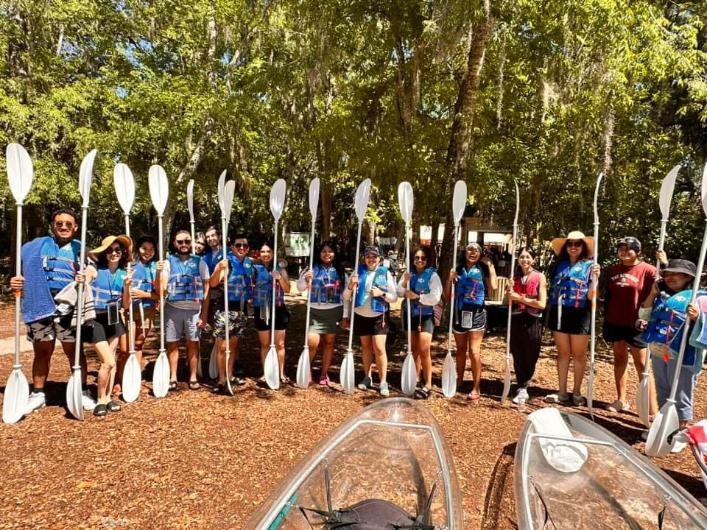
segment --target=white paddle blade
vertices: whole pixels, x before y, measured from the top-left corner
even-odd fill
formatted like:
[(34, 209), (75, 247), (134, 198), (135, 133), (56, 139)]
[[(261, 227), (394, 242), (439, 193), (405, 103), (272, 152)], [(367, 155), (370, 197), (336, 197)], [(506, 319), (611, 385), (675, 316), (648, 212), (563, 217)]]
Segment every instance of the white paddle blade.
[(414, 359), (411, 353), (408, 353), (405, 358), (403, 365), (401, 377), (401, 387), (404, 394), (410, 396), (414, 394), (417, 383), (417, 377)]
[(639, 418), (646, 427), (650, 427), (649, 413), (650, 407), (650, 378), (648, 374), (646, 374), (642, 377), (636, 396), (636, 406)]
[(467, 186), (465, 182), (459, 179), (455, 184), (452, 203), (453, 215), (456, 225), (461, 221), (466, 206), (467, 198)]
[(169, 388), (169, 382), (170, 374), (168, 358), (164, 352), (161, 352), (158, 356), (155, 363), (153, 374), (153, 393), (155, 397), (160, 398), (164, 397), (167, 395)]
[(83, 158), (80, 168), (79, 179), (79, 191), (82, 197), (82, 207), (88, 207), (89, 201), (90, 188), (93, 175), (93, 166), (98, 151), (94, 149)]
[(443, 395), (447, 398), (451, 398), (456, 395), (457, 379), (455, 361), (450, 351), (448, 352), (443, 363), (442, 384)]
[(401, 182), (398, 187), (398, 199), (401, 216), (405, 224), (409, 224), (411, 220), (412, 216), (414, 198), (412, 185), (408, 182)]
[(679, 430), (679, 420), (675, 403), (668, 401), (663, 406), (654, 420), (649, 431), (645, 449), (647, 455), (653, 457), (663, 457), (670, 453), (672, 446), (668, 441), (669, 435)]
[(81, 369), (74, 369), (67, 384), (66, 397), (67, 407), (71, 415), (78, 420), (84, 420), (83, 400), (81, 378)]
[(22, 204), (31, 187), (33, 179), (33, 167), (31, 159), (24, 147), (19, 144), (11, 143), (6, 147), (6, 159), (7, 171), (10, 188), (16, 203)]
[(138, 398), (140, 393), (141, 379), (141, 371), (140, 364), (135, 354), (130, 354), (126, 362), (123, 373), (122, 382), (122, 395), (124, 400), (128, 403), (135, 402)]
[[(593, 204), (594, 218), (598, 220), (598, 199), (601, 183), (604, 176), (603, 172), (599, 174), (595, 186)], [(595, 244), (596, 246), (596, 239)]]
[(286, 183), (284, 179), (278, 179), (272, 186), (270, 194), (270, 209), (273, 217), (276, 222), (279, 221), (283, 211), (286, 192)]
[(311, 382), (311, 371), (309, 353), (309, 348), (305, 347), (302, 351), (298, 361), (296, 379), (297, 386), (304, 389), (308, 388)]
[(190, 222), (194, 222), (194, 179), (190, 179), (187, 186), (187, 201), (188, 209), (190, 217)]
[(508, 355), (504, 355), (504, 384), (501, 397), (502, 404), (508, 397), (510, 392), (511, 382), (511, 375), (510, 360)]
[(113, 174), (114, 186), (117, 198), (122, 210), (125, 215), (129, 215), (133, 205), (135, 197), (135, 183), (133, 175), (131, 171), (127, 165), (123, 163), (119, 163), (115, 166)]
[(29, 395), (29, 388), (27, 380), (21, 369), (17, 368), (12, 371), (6, 385), (5, 389), (3, 405), (3, 422), (7, 424), (13, 424), (19, 421), (24, 415), (27, 406)]
[(218, 348), (216, 341), (214, 341), (214, 345), (211, 352), (209, 360), (209, 377), (214, 380), (218, 378), (217, 350)]
[[(547, 407), (538, 410), (530, 414), (527, 421), (531, 422), (535, 434), (549, 436), (546, 438), (538, 437), (540, 448), (547, 463), (558, 471), (565, 473), (575, 473), (583, 467), (589, 456), (587, 448), (583, 443), (570, 441), (575, 438), (557, 408)], [(562, 440), (554, 439), (548, 437), (563, 438)]]
[(366, 179), (360, 183), (356, 191), (355, 198), (355, 210), (359, 223), (363, 222), (368, 205), (370, 196), (371, 183), (370, 179)]
[(267, 385), (270, 389), (275, 390), (279, 389), (280, 385), (279, 370), (279, 365), (277, 352), (274, 346), (271, 346), (265, 358), (264, 373)]
[(666, 221), (669, 217), (670, 207), (676, 179), (681, 168), (681, 164), (676, 164), (670, 171), (662, 181), (659, 198), (659, 206), (661, 211), (662, 219)]
[(224, 197), (225, 181), (227, 174), (227, 170), (223, 170), (218, 179), (217, 188), (217, 199), (220, 210), (223, 212), (224, 206)]
[[(707, 216), (707, 163), (706, 161), (703, 171), (701, 187), (701, 199), (703, 210)], [(701, 270), (700, 273), (701, 275)]]
[(227, 224), (230, 220), (235, 189), (235, 180), (230, 180), (225, 184), (224, 189), (224, 194), (223, 199), (224, 203), (222, 212)]
[(345, 354), (340, 371), (340, 382), (345, 393), (351, 395), (354, 393), (355, 387), (355, 379), (353, 352), (349, 351)]
[(320, 178), (315, 178), (310, 182), (309, 191), (309, 208), (312, 219), (316, 219), (317, 214), (318, 204), (320, 193)]
[(166, 207), (169, 193), (169, 186), (166, 174), (163, 168), (157, 164), (150, 167), (148, 175), (149, 190), (152, 203), (159, 216), (163, 214)]

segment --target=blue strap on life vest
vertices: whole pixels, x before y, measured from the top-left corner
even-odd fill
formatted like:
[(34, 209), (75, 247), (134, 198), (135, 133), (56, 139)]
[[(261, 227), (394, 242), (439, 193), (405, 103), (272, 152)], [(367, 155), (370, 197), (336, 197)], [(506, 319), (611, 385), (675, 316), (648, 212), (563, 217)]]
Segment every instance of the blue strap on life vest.
[(233, 253), (228, 254), (229, 265), (228, 288), (228, 297), (230, 302), (246, 302), (253, 297), (253, 277), (255, 273), (255, 269), (252, 260), (246, 256), (242, 263)]
[[(357, 290), (355, 307), (359, 307), (363, 304), (367, 294), (365, 287), (367, 282), (367, 277), (370, 272), (374, 272), (374, 277), (372, 283), (371, 288), (376, 287), (384, 292), (388, 292), (388, 281), (387, 276), (388, 272), (387, 268), (381, 265), (376, 268), (375, 271), (369, 271), (365, 265), (360, 265), (358, 270), (359, 286)], [(387, 311), (389, 306), (384, 296), (376, 297), (371, 297), (371, 307), (374, 312), (383, 313)]]
[[(155, 292), (156, 265), (156, 261), (153, 260), (146, 265), (139, 261), (132, 265), (132, 282), (133, 288), (142, 291), (151, 293)], [(155, 301), (151, 299), (141, 298), (133, 298), (133, 304), (141, 303), (145, 307), (150, 308), (155, 306)]]
[(313, 276), (310, 291), (310, 302), (317, 304), (342, 304), (343, 283), (337, 272), (335, 267), (325, 267), (321, 265), (315, 265), (313, 269)]
[(117, 269), (114, 275), (111, 274), (108, 268), (101, 268), (97, 270), (97, 276), (91, 285), (93, 292), (95, 307), (96, 311), (107, 311), (109, 304), (118, 303), (122, 300), (123, 286), (126, 273), (125, 269)]
[(54, 238), (47, 238), (44, 242), (41, 249), (42, 264), (49, 288), (53, 293), (57, 293), (73, 281), (78, 269), (78, 262), (80, 254), (80, 242), (73, 239), (69, 248), (64, 247), (60, 248)]
[(550, 294), (550, 305), (556, 305), (560, 304), (566, 307), (583, 308), (587, 306), (589, 302), (589, 297), (591, 268), (594, 263), (590, 260), (585, 260), (579, 261), (571, 267), (570, 262), (566, 260), (557, 264), (553, 278)]
[[(256, 271), (255, 278), (255, 284), (253, 298), (255, 307), (271, 307), (272, 303), (272, 291), (273, 279), (269, 270), (263, 265), (258, 263), (254, 265)], [(284, 296), (278, 281), (276, 287), (276, 306), (279, 307), (284, 304)]]
[[(433, 267), (428, 267), (422, 273), (412, 272), (410, 279), (410, 289), (418, 295), (427, 294), (430, 292), (430, 282), (433, 275), (436, 271)], [(434, 311), (434, 306), (426, 305), (420, 303), (419, 299), (416, 299), (411, 301), (411, 315), (415, 317), (432, 315)]]
[(468, 270), (463, 267), (457, 267), (458, 278), (455, 293), (455, 306), (457, 310), (461, 310), (465, 306), (478, 306), (483, 304), (485, 300), (485, 289), (483, 269), (479, 265), (475, 264)]
[(200, 267), (201, 257), (192, 255), (185, 261), (174, 255), (170, 255), (168, 258), (170, 266), (170, 275), (167, 287), (167, 301), (171, 302), (190, 301), (201, 302), (204, 298), (204, 287), (200, 272)]

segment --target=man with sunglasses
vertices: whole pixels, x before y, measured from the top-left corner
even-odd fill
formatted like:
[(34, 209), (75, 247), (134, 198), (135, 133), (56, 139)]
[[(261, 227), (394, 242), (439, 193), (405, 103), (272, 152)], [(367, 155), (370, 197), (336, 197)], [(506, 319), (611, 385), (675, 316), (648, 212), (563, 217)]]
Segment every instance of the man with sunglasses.
[(177, 230), (173, 240), (174, 253), (169, 255), (166, 260), (158, 262), (156, 284), (166, 289), (165, 304), (165, 338), (170, 367), (170, 390), (177, 390), (178, 344), (183, 337), (186, 341), (187, 357), (190, 374), (189, 381), (189, 388), (196, 391), (199, 387), (197, 380), (197, 366), (199, 350), (199, 334), (207, 320), (209, 304), (209, 282), (210, 274), (207, 264), (202, 258), (191, 253), (192, 240), (188, 230)]
[[(25, 415), (45, 406), (46, 399), (44, 390), (50, 367), (50, 360), (55, 348), (55, 343), (58, 339), (72, 366), (76, 344), (76, 327), (72, 325), (72, 313), (65, 315), (59, 314), (54, 298), (61, 290), (73, 282), (85, 280), (79, 271), (80, 241), (73, 239), (79, 227), (74, 213), (69, 210), (61, 209), (53, 213), (51, 220), (51, 235), (39, 237), (24, 244), (22, 248), (22, 275), (11, 278), (10, 283), (13, 290), (22, 295), (22, 314), (28, 329), (28, 340), (32, 341), (34, 353), (32, 370), (33, 388), (25, 411)], [(85, 410), (93, 410), (95, 402), (86, 389), (87, 372), (85, 356), (81, 355), (81, 359), (84, 394), (83, 405)], [(97, 273), (93, 266), (87, 268), (84, 276), (93, 279)]]

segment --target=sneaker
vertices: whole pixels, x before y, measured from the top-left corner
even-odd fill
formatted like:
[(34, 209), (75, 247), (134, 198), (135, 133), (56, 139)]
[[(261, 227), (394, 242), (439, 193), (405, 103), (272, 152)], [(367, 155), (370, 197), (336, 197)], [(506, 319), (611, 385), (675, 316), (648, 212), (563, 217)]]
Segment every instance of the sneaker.
[(520, 404), (521, 402), (525, 402), (529, 399), (529, 395), (526, 388), (519, 388), (517, 392), (515, 397), (511, 400), (515, 404)]
[(84, 411), (93, 411), (95, 408), (97, 403), (91, 395), (90, 390), (84, 390), (82, 393), (82, 399), (83, 407)]
[(30, 413), (43, 407), (46, 405), (46, 397), (44, 391), (39, 391), (30, 393), (28, 401), (23, 413), (25, 415), (30, 414)]
[(359, 390), (367, 390), (371, 388), (372, 386), (372, 380), (370, 377), (366, 376), (357, 386)]
[(321, 376), (319, 380), (319, 385), (325, 386), (329, 386), (330, 382), (330, 380), (327, 374), (325, 374)]
[(555, 393), (545, 396), (545, 402), (549, 403), (560, 404), (565, 405), (569, 403), (570, 399), (569, 395), (566, 394)]
[(630, 407), (628, 403), (625, 403), (618, 399), (612, 403), (606, 406), (606, 410), (613, 413), (620, 412), (629, 411)]
[(390, 394), (389, 387), (387, 383), (388, 382), (381, 382), (380, 385), (379, 389), (380, 395), (384, 397), (388, 397)]
[(573, 405), (578, 406), (584, 406), (588, 403), (585, 397), (579, 394), (573, 394), (572, 397), (572, 401)]

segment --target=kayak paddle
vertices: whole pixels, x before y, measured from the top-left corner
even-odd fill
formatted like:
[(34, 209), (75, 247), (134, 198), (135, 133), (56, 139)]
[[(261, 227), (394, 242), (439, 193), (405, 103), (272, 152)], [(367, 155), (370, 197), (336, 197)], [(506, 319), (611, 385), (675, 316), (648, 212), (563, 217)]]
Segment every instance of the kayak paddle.
[[(510, 346), (512, 318), (512, 301), (510, 296), (508, 296), (508, 309), (507, 324), (506, 347), (506, 352), (504, 358), (504, 384), (501, 397), (501, 403), (504, 403), (508, 396), (510, 391), (511, 381), (511, 350)], [(515, 194), (516, 202), (514, 219), (513, 224), (513, 232), (511, 246), (511, 265), (508, 277), (509, 285), (512, 289), (514, 280), (515, 270), (516, 246), (518, 226), (519, 206), (519, 191), (517, 181), (514, 180)]]
[(218, 347), (214, 340), (214, 344), (210, 354), (209, 361), (209, 377), (212, 379), (218, 379), (218, 370), (217, 355), (216, 357)]
[[(350, 316), (350, 323), (347, 350), (342, 363), (340, 371), (340, 381), (345, 393), (350, 395), (354, 393), (355, 385), (355, 376), (352, 346), (353, 338), (354, 313), (355, 303), (358, 287), (357, 285), (352, 294)], [(358, 226), (356, 243), (355, 264), (353, 271), (353, 275), (358, 275), (359, 254), (363, 220), (368, 207), (371, 183), (370, 179), (366, 179), (357, 186), (355, 197), (355, 210), (358, 221)]]
[[(82, 347), (81, 339), (84, 307), (84, 297), (85, 281), (78, 282), (78, 291), (75, 350), (73, 370), (68, 382), (66, 392), (67, 407), (74, 418), (80, 420), (84, 419), (82, 387), (82, 376), (80, 358)], [(88, 211), (90, 190), (93, 173), (93, 166), (97, 152), (95, 148), (85, 156), (80, 166), (79, 183), (79, 191), (82, 198), (81, 231), (79, 266), (79, 272), (83, 275), (85, 268), (86, 239), (88, 216)]]
[[(227, 238), (228, 226), (231, 214), (232, 204), (234, 195), (235, 181), (231, 180), (224, 184), (222, 179), (219, 179), (218, 197), (218, 201), (221, 212), (221, 225), (222, 239), (223, 257), (227, 259)], [(224, 285), (223, 289), (224, 293), (225, 337), (225, 360), (226, 386), (229, 394), (233, 395), (233, 391), (228, 372), (228, 368), (230, 360), (230, 319), (228, 293), (228, 285), (229, 271), (227, 267), (224, 273)], [(223, 170), (222, 175), (224, 178), (227, 170)]]
[[(661, 220), (658, 250), (663, 250), (672, 197), (675, 184), (681, 165), (675, 165), (662, 181), (659, 198), (659, 205), (661, 212)], [(651, 356), (650, 343), (647, 349), (646, 361), (640, 384), (637, 392), (636, 399), (637, 411), (640, 419), (646, 427), (650, 427), (650, 413), (651, 393), (650, 376)], [(658, 276), (660, 269), (660, 261), (657, 261), (656, 266)]]
[[(590, 337), (590, 361), (587, 394), (587, 404), (590, 416), (594, 420), (593, 411), (593, 386), (595, 374), (595, 365), (596, 334), (597, 278), (592, 274), (590, 293), (591, 302)], [(593, 205), (594, 227), (593, 237), (594, 241), (593, 263), (593, 267), (598, 264), (599, 234), (599, 228), (598, 199), (600, 187), (604, 174), (600, 173), (597, 179), (594, 194)]]
[[(6, 147), (6, 159), (8, 179), (11, 191), (16, 202), (17, 212), (16, 235), (16, 250), (15, 271), (16, 277), (22, 274), (21, 263), (22, 231), (22, 211), (24, 200), (32, 185), (33, 179), (33, 169), (32, 162), (26, 150), (20, 144), (12, 143)], [(22, 418), (28, 402), (29, 392), (28, 382), (22, 370), (20, 354), (20, 329), (21, 299), (22, 293), (18, 291), (15, 295), (15, 357), (12, 371), (6, 384), (3, 403), (3, 423), (14, 424)]]
[[(683, 368), (682, 363), (688, 340), (689, 319), (686, 315), (683, 332), (674, 372), (670, 394), (665, 404), (661, 407), (650, 428), (645, 449), (647, 455), (654, 457), (666, 456), (672, 448), (673, 442), (672, 435), (679, 431), (679, 419), (676, 404), (677, 389), (680, 373)], [(706, 224), (692, 290), (690, 304), (695, 302), (705, 261), (705, 255), (707, 251), (707, 224)], [(705, 215), (707, 215), (707, 164), (705, 164), (701, 186), (701, 202)]]
[[(444, 361), (442, 375), (442, 385), (443, 395), (448, 398), (453, 398), (456, 394), (457, 380), (455, 361), (451, 354), (453, 334), (453, 322), (455, 310), (455, 287), (452, 283), (449, 305), (449, 322), (447, 344), (447, 354)], [(459, 236), (459, 226), (466, 206), (467, 196), (467, 187), (465, 181), (459, 180), (455, 183), (453, 195), (452, 204), (454, 223), (453, 258), (452, 267), (455, 267), (456, 256), (457, 252), (457, 243)]]
[[(280, 377), (279, 362), (277, 352), (275, 345), (275, 317), (277, 296), (277, 285), (278, 281), (273, 276), (272, 283), (272, 310), (270, 315), (271, 327), (271, 339), (270, 346), (265, 358), (264, 367), (264, 373), (266, 382), (270, 389), (275, 390), (279, 389), (280, 383)], [(270, 208), (274, 221), (274, 246), (273, 253), (272, 272), (275, 273), (278, 269), (278, 257), (277, 253), (278, 241), (278, 225), (284, 206), (286, 191), (286, 184), (284, 179), (279, 179), (273, 184), (270, 195)]]
[[(158, 399), (166, 396), (169, 389), (170, 377), (169, 364), (165, 348), (165, 319), (164, 314), (165, 308), (164, 283), (164, 269), (160, 275), (159, 295), (160, 331), (160, 347), (153, 371), (153, 393)], [(158, 165), (154, 165), (149, 168), (148, 178), (150, 197), (158, 217), (158, 245), (160, 262), (164, 262), (163, 214), (167, 204), (169, 192), (169, 186), (166, 174), (163, 168)]]
[[(129, 309), (128, 338), (129, 356), (124, 367), (122, 377), (122, 394), (125, 401), (130, 404), (139, 398), (141, 379), (141, 367), (135, 352), (135, 328), (132, 297)], [(120, 163), (115, 166), (113, 174), (115, 191), (119, 203), (124, 214), (125, 222), (125, 234), (130, 238), (130, 214), (135, 198), (135, 184), (133, 174), (126, 164)], [(128, 271), (130, 271), (132, 256), (130, 256), (128, 263)]]
[(194, 209), (194, 179), (190, 179), (187, 186), (187, 204), (189, 213), (190, 221), (190, 227), (192, 246), (192, 253), (196, 254), (195, 222)]
[[(417, 384), (417, 378), (416, 367), (411, 347), (411, 301), (408, 297), (407, 302), (407, 353), (403, 365), (401, 377), (401, 388), (404, 394), (410, 396), (415, 392), (415, 388)], [(414, 201), (413, 192), (413, 188), (409, 182), (402, 182), (398, 187), (398, 196), (400, 213), (405, 225), (406, 263), (410, 267), (410, 225)], [(412, 285), (408, 281), (408, 290), (412, 290)]]
[[(305, 327), (304, 345), (297, 364), (296, 385), (301, 388), (308, 388), (311, 381), (311, 376), (310, 355), (308, 341), (310, 322), (311, 300), (311, 281), (307, 289), (307, 305)], [(315, 233), (315, 228), (320, 190), (320, 178), (314, 178), (311, 182), (309, 188), (309, 206), (311, 217), (309, 270), (313, 272), (314, 239)]]

